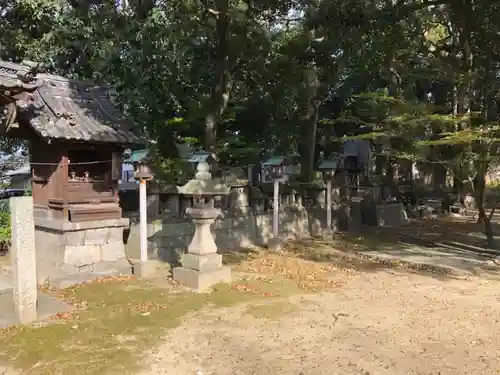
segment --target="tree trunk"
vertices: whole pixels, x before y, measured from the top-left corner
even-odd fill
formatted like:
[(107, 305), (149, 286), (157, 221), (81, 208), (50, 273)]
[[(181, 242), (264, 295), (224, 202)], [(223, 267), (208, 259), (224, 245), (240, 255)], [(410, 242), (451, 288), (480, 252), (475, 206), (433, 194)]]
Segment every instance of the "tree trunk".
[(312, 180), (315, 168), (315, 157), (316, 143), (317, 125), (319, 110), (319, 105), (317, 101), (317, 97), (319, 85), (317, 74), (317, 70), (314, 63), (310, 63), (306, 69), (304, 77), (307, 95), (307, 99), (305, 111), (302, 123), (302, 127), (301, 131), (303, 135), (301, 151), (300, 159), (301, 157), (302, 176), (305, 181), (309, 181)]
[(484, 225), (484, 229), (488, 247), (493, 249), (497, 247), (494, 237), (493, 229), (491, 224), (491, 220), (495, 210), (493, 208), (489, 215), (486, 215), (484, 204), (484, 195), (486, 184), (486, 179), (485, 179), (488, 168), (488, 162), (477, 162), (476, 165), (477, 174), (474, 180), (474, 195), (478, 209), (479, 214), (478, 217), (478, 223), (482, 221)]
[[(315, 168), (315, 160), (317, 124), (319, 113), (319, 100), (318, 102), (319, 87), (318, 70), (316, 65), (315, 56), (312, 54), (306, 58), (303, 75), (304, 93), (304, 98), (301, 116), (300, 132), (302, 136), (299, 144), (302, 180), (307, 181), (312, 180)], [(307, 44), (307, 48), (312, 48), (316, 35), (316, 30), (313, 22), (310, 22), (316, 17), (318, 10), (316, 1), (311, 1), (306, 9), (305, 14), (306, 21), (303, 26), (303, 37)]]
[(216, 2), (218, 14), (216, 17), (216, 22), (215, 81), (210, 99), (208, 112), (205, 118), (205, 149), (210, 152), (215, 153), (217, 140), (217, 127), (223, 114), (227, 107), (232, 86), (231, 66), (229, 52), (229, 31), (230, 21), (228, 13), (229, 4), (228, 0), (220, 0)]
[(495, 240), (492, 226), (491, 221), (494, 212), (493, 208), (490, 214), (491, 215), (486, 215), (486, 214), (483, 202), (482, 202), (477, 205), (478, 207), (479, 215), (480, 219), (484, 224), (484, 229), (487, 242), (487, 247), (491, 249), (495, 249), (497, 248), (497, 244)]

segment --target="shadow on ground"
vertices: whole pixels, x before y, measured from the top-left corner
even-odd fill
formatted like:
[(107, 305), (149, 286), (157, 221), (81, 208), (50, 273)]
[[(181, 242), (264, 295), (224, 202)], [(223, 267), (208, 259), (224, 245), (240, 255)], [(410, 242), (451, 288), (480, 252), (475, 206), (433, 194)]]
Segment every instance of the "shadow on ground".
[[(353, 269), (366, 272), (373, 272), (390, 268), (403, 268), (441, 278), (468, 275), (478, 275), (488, 277), (500, 277), (500, 267), (492, 261), (500, 254), (497, 250), (484, 248), (485, 240), (482, 232), (482, 226), (471, 221), (446, 218), (446, 219), (412, 221), (406, 226), (395, 228), (364, 228), (362, 232), (355, 234), (338, 234), (331, 240), (316, 238), (304, 239), (288, 242), (281, 254), (315, 262), (326, 262), (340, 269)], [(234, 265), (260, 257), (266, 251), (246, 250), (224, 253), (225, 264)], [(495, 224), (495, 228), (500, 232), (500, 225)]]

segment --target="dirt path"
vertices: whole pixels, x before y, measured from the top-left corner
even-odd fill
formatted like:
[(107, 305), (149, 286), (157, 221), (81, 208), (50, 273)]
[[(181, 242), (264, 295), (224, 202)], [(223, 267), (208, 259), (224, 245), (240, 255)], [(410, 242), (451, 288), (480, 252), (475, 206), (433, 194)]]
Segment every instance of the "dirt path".
[(405, 374), (438, 375), (492, 375), (500, 372), (500, 282), (492, 280), (439, 280), (426, 276), (396, 271), (381, 271), (376, 273), (361, 273), (356, 275), (345, 285), (332, 292), (294, 297), (280, 307), (287, 312), (279, 314), (255, 314), (260, 310), (247, 306), (215, 311), (207, 311), (185, 320), (184, 324), (170, 332), (164, 343), (150, 354), (150, 363), (140, 375), (195, 375), (198, 370), (205, 375), (335, 375), (400, 375)]

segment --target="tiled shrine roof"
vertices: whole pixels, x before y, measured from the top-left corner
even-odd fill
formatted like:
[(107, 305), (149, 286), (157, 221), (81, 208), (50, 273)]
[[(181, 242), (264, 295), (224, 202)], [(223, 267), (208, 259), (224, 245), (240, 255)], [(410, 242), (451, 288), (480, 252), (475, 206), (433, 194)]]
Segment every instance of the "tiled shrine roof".
[(67, 79), (60, 76), (44, 74), (32, 75), (24, 65), (4, 62), (0, 61), (0, 89), (17, 88), (19, 92), (29, 92), (27, 99), (17, 101), (18, 116), (23, 122), (27, 122), (42, 138), (76, 141), (128, 144), (137, 144), (144, 142), (133, 129), (133, 124), (125, 119), (122, 113), (115, 104), (113, 98), (113, 93), (109, 88), (85, 82)]

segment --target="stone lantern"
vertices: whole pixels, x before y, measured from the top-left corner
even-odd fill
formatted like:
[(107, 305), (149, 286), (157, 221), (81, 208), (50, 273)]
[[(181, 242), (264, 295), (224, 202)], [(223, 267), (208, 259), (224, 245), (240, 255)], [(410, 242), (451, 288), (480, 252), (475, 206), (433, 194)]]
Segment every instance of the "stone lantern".
[(327, 186), (326, 198), (327, 220), (327, 231), (326, 235), (328, 236), (333, 233), (332, 226), (332, 181), (334, 177), (336, 171), (340, 161), (336, 158), (335, 159), (327, 160), (322, 161), (318, 167), (318, 168), (322, 173)]
[(146, 162), (141, 160), (135, 163), (135, 166), (133, 178), (140, 183), (142, 181), (150, 181), (153, 179), (153, 175), (147, 163)]
[(262, 164), (267, 174), (271, 179), (275, 180), (283, 178), (285, 174), (286, 158), (282, 156), (273, 156), (263, 163)]
[(135, 170), (134, 171), (134, 179), (139, 182), (139, 199), (140, 221), (140, 265), (136, 265), (137, 273), (144, 277), (148, 276), (154, 272), (154, 266), (149, 262), (148, 264), (148, 252), (147, 248), (148, 244), (147, 237), (147, 190), (146, 185), (147, 181), (151, 181), (153, 179), (153, 175), (150, 170), (148, 165), (144, 159), (134, 163)]
[(188, 252), (182, 256), (181, 266), (173, 269), (173, 278), (183, 285), (199, 291), (203, 291), (218, 283), (231, 281), (231, 272), (230, 268), (222, 265), (222, 255), (217, 253), (217, 247), (212, 234), (210, 226), (221, 214), (221, 210), (214, 207), (212, 198), (229, 194), (231, 188), (213, 179), (209, 171), (210, 167), (206, 161), (198, 162), (195, 178), (189, 181), (183, 186), (177, 188), (180, 194), (195, 197), (195, 205), (187, 209), (186, 213), (190, 216), (195, 226), (195, 233), (188, 247)]
[(286, 157), (280, 156), (276, 156), (268, 159), (268, 160), (262, 164), (271, 179), (272, 178), (274, 183), (273, 192), (273, 238), (269, 239), (268, 248), (271, 250), (276, 251), (281, 248), (281, 241), (279, 237), (279, 185), (280, 179), (284, 178), (285, 172), (285, 168), (287, 161)]
[(211, 153), (203, 150), (201, 150), (193, 153), (191, 157), (188, 160), (189, 163), (193, 163), (197, 164), (203, 162), (208, 163), (209, 165), (215, 161), (215, 159)]

